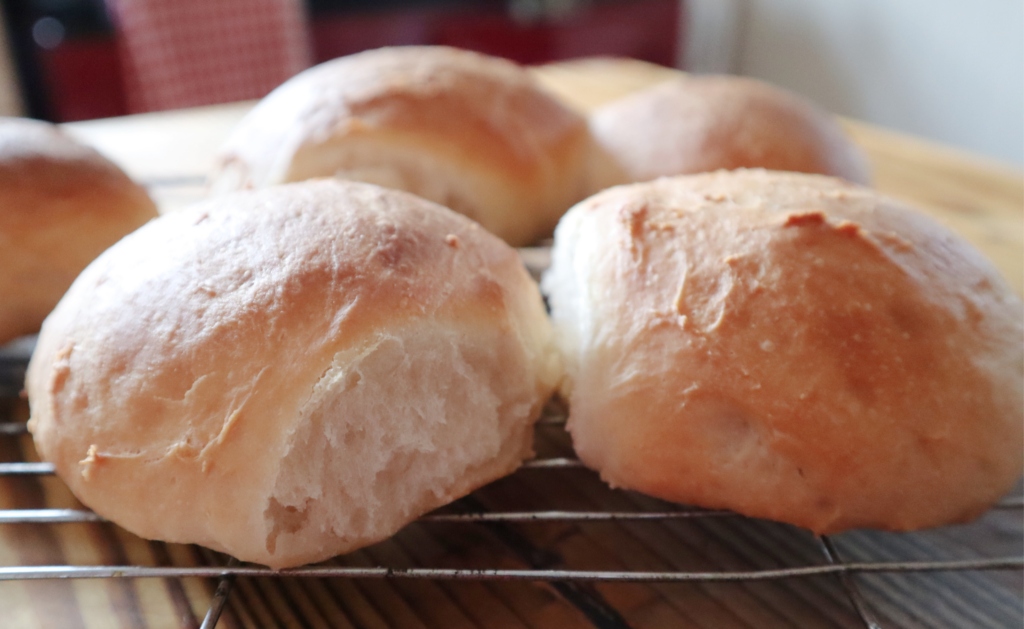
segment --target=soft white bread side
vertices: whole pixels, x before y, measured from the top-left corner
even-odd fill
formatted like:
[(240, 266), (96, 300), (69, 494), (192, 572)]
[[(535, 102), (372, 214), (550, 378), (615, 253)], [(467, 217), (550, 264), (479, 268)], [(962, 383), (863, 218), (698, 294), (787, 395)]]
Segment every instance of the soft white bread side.
[(959, 237), (922, 214), (867, 189), (822, 176), (742, 170), (669, 178), (607, 190), (571, 209), (557, 228), (551, 268), (542, 281), (568, 362), (569, 429), (580, 458), (610, 483), (667, 499), (788, 522), (825, 534), (858, 527), (906, 530), (972, 519), (1003, 495), (1020, 476), (1024, 462), (1024, 362), (1022, 304), (986, 259)]
[(240, 123), (223, 148), (210, 186), (214, 192), (259, 187), (326, 176), (369, 182), (408, 191), (466, 214), (512, 245), (523, 245), (550, 234), (559, 217), (573, 204), (591, 193), (587, 179), (596, 148), (584, 119), (541, 89), (524, 68), (502, 59), (446, 47), (398, 47), (373, 50), (326, 62), (292, 78), (261, 101)]
[(133, 182), (116, 166), (91, 148), (80, 144), (50, 123), (20, 118), (0, 118), (0, 344), (22, 335), (35, 332), (81, 270), (110, 245), (157, 215), (156, 207), (144, 189)]
[(804, 98), (755, 79), (724, 75), (692, 75), (665, 82), (609, 103), (595, 111), (590, 122), (593, 133), (600, 144), (615, 157), (634, 181), (647, 181), (658, 177), (714, 171), (720, 169), (754, 168), (822, 174), (841, 177), (855, 183), (868, 184), (870, 177), (866, 159), (858, 147), (849, 141), (833, 116)]
[(220, 197), (157, 220), (117, 244), (87, 268), (45, 323), (26, 378), (32, 416), (29, 425), (38, 448), (83, 503), (141, 537), (201, 544), (277, 568), (317, 561), (383, 539), (415, 517), (516, 469), (531, 453), (532, 425), (561, 375), (540, 293), (512, 249), (465, 217), (409, 194), (366, 184), (326, 180)]

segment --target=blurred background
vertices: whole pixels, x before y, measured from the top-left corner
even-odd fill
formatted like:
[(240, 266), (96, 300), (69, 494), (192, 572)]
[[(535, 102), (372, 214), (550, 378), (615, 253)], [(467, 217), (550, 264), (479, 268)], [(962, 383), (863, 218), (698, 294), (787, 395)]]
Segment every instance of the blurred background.
[(257, 98), (302, 68), (339, 56), (385, 45), (444, 43), (535, 64), (596, 55), (625, 56), (696, 72), (726, 72), (758, 77), (802, 94), (837, 113), (966, 149), (1019, 168), (1024, 162), (1024, 1), (1007, 0), (0, 0), (0, 113), (65, 122)]

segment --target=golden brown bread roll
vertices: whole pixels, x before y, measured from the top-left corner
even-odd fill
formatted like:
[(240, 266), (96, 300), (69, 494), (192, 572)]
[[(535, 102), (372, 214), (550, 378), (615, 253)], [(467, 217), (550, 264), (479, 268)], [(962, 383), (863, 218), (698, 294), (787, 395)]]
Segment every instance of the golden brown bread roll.
[(805, 99), (755, 79), (724, 75), (692, 75), (665, 82), (609, 103), (595, 111), (591, 118), (591, 128), (598, 142), (617, 159), (633, 181), (647, 181), (658, 177), (714, 171), (720, 169), (754, 168), (822, 174), (841, 177), (855, 183), (868, 184), (870, 179), (866, 159), (858, 148), (849, 141), (833, 116)]
[(43, 326), (27, 377), (32, 432), (39, 450), (84, 504), (140, 536), (178, 542), (194, 542), (277, 568), (320, 560), (386, 538), (415, 517), (515, 469), (531, 452), (533, 423), (561, 374), (539, 292), (512, 249), (468, 219), (413, 195), (366, 184), (326, 180), (224, 196), (158, 219), (115, 245), (86, 269)]
[(568, 374), (564, 392), (570, 403), (569, 429), (580, 458), (613, 485), (639, 490), (662, 498), (792, 523), (823, 534), (859, 527), (905, 530), (967, 520), (979, 514), (1009, 490), (1022, 471), (1024, 359), (1022, 305), (991, 264), (965, 241), (922, 214), (870, 190), (823, 176), (743, 170), (663, 179), (606, 190), (571, 209), (557, 227), (551, 268), (542, 281), (565, 352)]
[(596, 149), (584, 118), (566, 108), (542, 89), (522, 67), (502, 59), (446, 47), (397, 47), (373, 50), (329, 61), (297, 75), (266, 97), (240, 123), (222, 149), (210, 186), (214, 192), (258, 187), (325, 176), (362, 181), (409, 191), (469, 216), (512, 245), (523, 245), (550, 234), (559, 217), (573, 204), (592, 192), (587, 181)]
[(156, 207), (144, 189), (134, 183), (116, 166), (91, 148), (81, 145), (52, 124), (22, 118), (0, 118), (0, 344), (22, 335), (35, 332), (81, 270), (106, 248), (156, 215)]

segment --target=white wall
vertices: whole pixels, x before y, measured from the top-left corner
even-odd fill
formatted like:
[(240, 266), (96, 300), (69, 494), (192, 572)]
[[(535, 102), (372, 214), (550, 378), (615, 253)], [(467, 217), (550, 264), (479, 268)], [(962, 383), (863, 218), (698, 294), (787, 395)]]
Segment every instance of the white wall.
[[(736, 47), (727, 69), (764, 79), (804, 94), (834, 112), (963, 148), (1018, 165), (1024, 164), (1024, 3), (1020, 0), (730, 0), (692, 0), (696, 18), (710, 6), (729, 6), (737, 21)], [(718, 66), (690, 68), (723, 71), (720, 61)], [(709, 12), (722, 14), (722, 7)]]
[(23, 114), (22, 101), (17, 77), (13, 62), (12, 52), (7, 37), (7, 33), (2, 12), (0, 12), (0, 116), (14, 116)]

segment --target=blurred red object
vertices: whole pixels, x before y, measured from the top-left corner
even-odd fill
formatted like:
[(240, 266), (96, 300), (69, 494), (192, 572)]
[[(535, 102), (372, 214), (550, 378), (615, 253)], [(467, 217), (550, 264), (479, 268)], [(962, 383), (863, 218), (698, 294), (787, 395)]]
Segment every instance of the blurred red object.
[(45, 74), (51, 114), (56, 122), (65, 122), (125, 115), (127, 108), (123, 85), (122, 65), (118, 48), (106, 38), (92, 37), (61, 42), (61, 46), (51, 50), (39, 50), (39, 61)]
[(455, 16), (438, 24), (435, 34), (436, 43), (474, 50), (488, 54), (506, 57), (525, 64), (538, 64), (590, 56), (613, 56), (634, 58), (671, 67), (675, 65), (680, 34), (681, 4), (679, 0), (644, 0), (640, 2), (598, 3), (565, 18), (549, 23), (519, 24), (502, 15), (471, 15)]
[(306, 18), (302, 0), (107, 0), (122, 49), (128, 108), (131, 113), (172, 109), (259, 98), (287, 79), (312, 64)]
[(302, 0), (105, 0), (117, 32), (78, 29), (69, 22), (68, 36), (52, 47), (35, 46), (41, 72), (38, 83), (45, 95), (48, 115), (61, 122), (258, 98), (310, 64), (386, 45), (452, 45), (532, 64), (586, 56), (630, 57), (669, 66), (676, 65), (682, 38), (685, 0), (606, 0), (580, 3), (575, 11), (549, 19), (514, 19), (503, 2), (382, 2), (373, 5), (323, 0), (309, 4), (320, 8), (307, 17)]
[(684, 16), (681, 0), (622, 0), (615, 2), (592, 3), (558, 19), (517, 23), (503, 6), (496, 10), (491, 2), (479, 7), (426, 6), (388, 11), (320, 15), (311, 23), (315, 62), (320, 62), (384, 45), (448, 45), (508, 58), (524, 64), (538, 64), (589, 56), (629, 57), (672, 67), (677, 64)]

